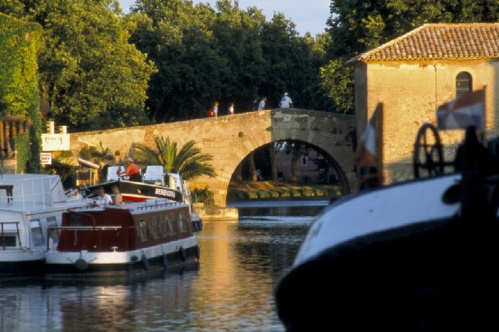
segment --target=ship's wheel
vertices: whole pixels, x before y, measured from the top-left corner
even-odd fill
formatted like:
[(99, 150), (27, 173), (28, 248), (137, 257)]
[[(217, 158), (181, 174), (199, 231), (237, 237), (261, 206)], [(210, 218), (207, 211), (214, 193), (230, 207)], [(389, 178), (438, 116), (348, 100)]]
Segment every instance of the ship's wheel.
[(443, 150), (438, 131), (431, 123), (425, 123), (418, 131), (414, 148), (413, 165), (415, 178), (422, 178), (435, 176), (443, 173), (444, 169)]

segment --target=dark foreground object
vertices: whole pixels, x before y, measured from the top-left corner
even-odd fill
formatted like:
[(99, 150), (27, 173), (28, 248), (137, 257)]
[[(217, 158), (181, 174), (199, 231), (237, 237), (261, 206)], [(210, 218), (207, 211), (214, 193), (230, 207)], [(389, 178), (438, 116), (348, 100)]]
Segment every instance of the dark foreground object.
[[(476, 139), (475, 130), (467, 130), (465, 143), (461, 145), (455, 162), (457, 171), (455, 181), (435, 187), (438, 179), (401, 184), (388, 190), (377, 189), (365, 194), (364, 206), (356, 204), (356, 200), (345, 201), (343, 207), (333, 206), (321, 217), (322, 221), (313, 225), (305, 242), (310, 242), (304, 255), (280, 282), (276, 291), (276, 302), (279, 316), (288, 331), (499, 331), (499, 221), (498, 217), (499, 197), (499, 159), (488, 152)], [(424, 217), (417, 217), (411, 224), (394, 223), (392, 227), (370, 232), (367, 226), (395, 215), (400, 222), (408, 216), (419, 216), (422, 209), (429, 213)], [(360, 234), (341, 242), (332, 242), (332, 236), (344, 233), (353, 222)], [(440, 193), (426, 206), (416, 205), (432, 192)], [(435, 217), (449, 206), (457, 207), (455, 211), (442, 217)], [(342, 217), (350, 222), (332, 230), (326, 226), (337, 224)], [(309, 251), (314, 246), (322, 250)], [(372, 201), (378, 204), (365, 207)], [(368, 231), (362, 233), (362, 226)], [(401, 202), (412, 202), (405, 205)]]
[(497, 226), (480, 233), (471, 232), (456, 220), (444, 220), (428, 224), (395, 230), (352, 241), (331, 249), (316, 259), (308, 262), (294, 270), (281, 281), (276, 294), (279, 315), (288, 331), (497, 331), (499, 327), (498, 317), (499, 303), (499, 283), (497, 270), (499, 263)]

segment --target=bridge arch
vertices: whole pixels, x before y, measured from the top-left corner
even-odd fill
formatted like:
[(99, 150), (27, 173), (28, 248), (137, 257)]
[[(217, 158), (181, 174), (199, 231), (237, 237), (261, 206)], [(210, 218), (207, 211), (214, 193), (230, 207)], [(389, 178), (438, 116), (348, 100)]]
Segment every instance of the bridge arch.
[[(295, 140), (281, 140), (265, 144), (252, 152), (254, 155), (253, 160), (255, 169), (251, 169), (251, 163), (250, 158), (251, 154), (246, 156), (237, 166), (231, 178), (231, 182), (243, 180), (248, 181), (257, 176), (252, 171), (260, 170), (263, 177), (267, 179), (272, 178), (272, 167), (270, 157), (272, 144), (277, 143), (274, 150), (276, 161), (276, 171), (281, 174), (276, 176), (284, 178), (288, 181), (307, 181), (306, 178), (313, 179), (311, 178), (320, 179), (326, 183), (333, 181), (343, 189), (343, 192), (350, 192), (350, 186), (347, 176), (342, 172), (341, 167), (336, 159), (318, 146), (303, 141)], [(306, 155), (312, 164), (322, 158), (325, 162), (323, 172), (321, 174), (318, 168), (320, 164), (316, 164), (311, 168), (307, 165), (304, 169), (300, 163), (300, 158)], [(288, 145), (298, 144), (299, 149), (297, 154), (293, 154), (293, 146), (285, 147)], [(262, 153), (266, 161), (262, 164)], [(295, 175), (291, 170), (294, 164)], [(295, 161), (292, 161), (293, 157), (297, 157)], [(294, 180), (293, 175), (297, 177)], [(334, 180), (330, 177), (333, 176)]]
[(190, 140), (195, 140), (202, 153), (208, 153), (214, 156), (213, 166), (217, 174), (216, 178), (200, 177), (191, 182), (191, 187), (207, 187), (214, 193), (216, 205), (225, 206), (228, 187), (233, 174), (237, 167), (246, 156), (260, 147), (276, 141), (301, 141), (316, 147), (324, 152), (336, 162), (341, 175), (345, 178), (349, 188), (353, 188), (356, 178), (353, 168), (353, 151), (349, 128), (355, 124), (355, 116), (299, 109), (276, 109), (239, 114), (154, 125), (71, 134), (71, 148), (74, 152), (75, 159), (78, 159), (78, 151), (85, 146), (108, 148), (119, 158), (124, 159), (133, 143), (138, 143), (154, 146), (154, 138), (158, 136), (169, 137), (181, 146)]

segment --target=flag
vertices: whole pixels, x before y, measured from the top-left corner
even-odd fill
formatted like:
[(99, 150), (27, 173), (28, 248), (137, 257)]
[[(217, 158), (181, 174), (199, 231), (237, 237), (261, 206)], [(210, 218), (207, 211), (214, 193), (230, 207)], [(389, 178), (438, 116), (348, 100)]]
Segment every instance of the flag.
[(359, 189), (361, 190), (378, 187), (382, 184), (382, 165), (381, 161), (382, 157), (382, 151), (378, 151), (378, 147), (381, 147), (379, 140), (382, 133), (381, 125), (383, 105), (380, 102), (368, 123), (367, 127), (360, 139), (357, 149), (354, 154), (354, 162), (358, 169), (359, 173), (360, 186)]
[(366, 129), (361, 137), (357, 148), (354, 154), (354, 162), (359, 168), (366, 167), (377, 167), (377, 148), (376, 125), (376, 119), (378, 111), (376, 110), (372, 116), (370, 120)]
[(474, 126), (478, 129), (484, 129), (485, 99), (485, 90), (479, 90), (477, 91), (471, 91), (464, 94), (447, 103), (440, 106), (437, 111), (438, 128), (444, 130), (466, 128), (470, 126)]

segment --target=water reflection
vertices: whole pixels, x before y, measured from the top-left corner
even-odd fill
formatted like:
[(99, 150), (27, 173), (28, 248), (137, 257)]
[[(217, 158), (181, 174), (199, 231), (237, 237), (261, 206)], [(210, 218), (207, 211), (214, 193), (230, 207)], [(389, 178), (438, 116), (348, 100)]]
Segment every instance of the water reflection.
[(222, 222), (207, 222), (198, 238), (201, 251), (201, 263), (198, 269), (188, 270), (181, 273), (172, 272), (143, 280), (113, 284), (105, 283), (55, 282), (42, 278), (15, 280), (0, 280), (0, 330), (5, 331), (233, 331), (284, 331), (276, 315), (273, 299), (274, 287), (285, 269), (290, 266), (315, 214), (321, 210), (324, 206), (315, 206), (315, 213), (306, 206), (297, 213), (294, 208), (280, 211), (295, 214), (290, 216), (274, 214), (276, 210), (268, 209), (258, 216), (253, 207), (241, 208), (243, 215), (238, 223)]

